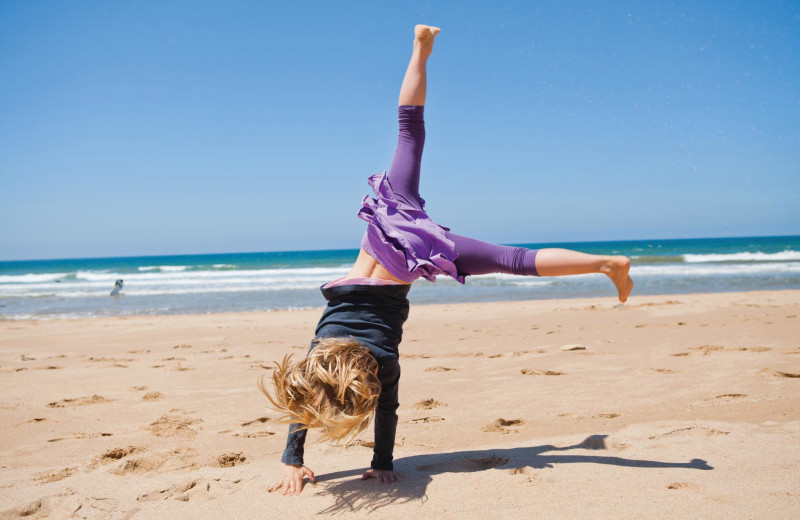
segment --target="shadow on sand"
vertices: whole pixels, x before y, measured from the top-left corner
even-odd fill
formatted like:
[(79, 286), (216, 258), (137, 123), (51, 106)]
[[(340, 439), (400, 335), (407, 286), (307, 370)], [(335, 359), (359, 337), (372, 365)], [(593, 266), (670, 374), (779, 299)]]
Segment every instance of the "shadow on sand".
[(562, 447), (548, 445), (491, 450), (469, 451), (411, 456), (395, 460), (395, 470), (403, 476), (399, 483), (392, 485), (378, 485), (374, 480), (360, 481), (363, 469), (357, 469), (318, 475), (317, 480), (324, 488), (320, 494), (334, 499), (334, 503), (319, 514), (335, 514), (358, 511), (373, 511), (392, 504), (401, 504), (418, 500), (424, 503), (427, 499), (426, 490), (434, 475), (446, 473), (470, 473), (496, 468), (515, 470), (550, 468), (557, 464), (580, 463), (603, 464), (635, 468), (685, 468), (701, 470), (713, 470), (704, 460), (698, 459), (679, 463), (631, 459), (613, 456), (552, 454), (547, 456), (543, 453), (580, 449), (605, 450), (605, 435), (591, 435), (577, 445)]

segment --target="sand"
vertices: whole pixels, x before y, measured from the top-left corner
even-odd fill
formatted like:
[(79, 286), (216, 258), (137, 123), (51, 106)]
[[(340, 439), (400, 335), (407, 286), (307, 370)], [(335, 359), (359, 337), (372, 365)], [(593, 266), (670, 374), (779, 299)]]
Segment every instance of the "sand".
[(382, 518), (799, 518), (800, 509), (800, 290), (744, 293), (634, 297), (623, 307), (608, 299), (452, 304), (413, 307), (401, 349), (403, 370), (395, 464), (403, 480), (390, 486), (358, 479), (371, 460), (370, 431), (351, 447), (334, 449), (310, 436), (305, 459), (320, 481), (293, 498), (266, 492), (282, 475), (281, 455), (286, 431), (256, 388), (256, 379), (287, 352), (303, 356), (321, 310), (40, 321), (0, 321), (0, 518), (323, 518), (331, 516)]

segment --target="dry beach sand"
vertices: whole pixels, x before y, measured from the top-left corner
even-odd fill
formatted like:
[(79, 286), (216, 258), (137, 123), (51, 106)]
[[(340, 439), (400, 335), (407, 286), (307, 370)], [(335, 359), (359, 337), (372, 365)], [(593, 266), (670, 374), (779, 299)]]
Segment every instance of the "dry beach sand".
[(286, 434), (256, 388), (255, 379), (286, 353), (304, 355), (320, 310), (303, 311), (10, 322), (0, 323), (0, 518), (325, 518), (330, 516), (384, 518), (800, 518), (800, 291), (634, 297), (622, 308), (609, 299), (450, 304), (412, 307), (401, 350), (403, 371), (395, 468), (405, 477), (393, 487), (358, 479), (371, 458), (371, 432), (350, 448), (334, 448), (317, 442), (312, 432), (305, 459), (320, 480), (295, 498), (266, 492), (283, 472), (279, 460)]

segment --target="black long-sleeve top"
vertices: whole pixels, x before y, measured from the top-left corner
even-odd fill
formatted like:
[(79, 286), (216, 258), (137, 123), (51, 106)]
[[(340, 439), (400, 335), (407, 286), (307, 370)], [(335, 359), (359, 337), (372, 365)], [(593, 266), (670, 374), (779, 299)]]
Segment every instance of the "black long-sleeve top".
[[(398, 347), (402, 337), (402, 327), (408, 317), (409, 307), (407, 295), (411, 285), (346, 285), (320, 289), (328, 304), (316, 328), (315, 337), (353, 337), (370, 350), (379, 364), (378, 378), (381, 384), (381, 390), (375, 415), (374, 426), (375, 441), (371, 465), (372, 469), (393, 470), (393, 450), (397, 425), (398, 391), (400, 372)], [(286, 464), (303, 464), (304, 446), (307, 430), (298, 428), (302, 426), (293, 422), (290, 426), (286, 447), (281, 460)]]

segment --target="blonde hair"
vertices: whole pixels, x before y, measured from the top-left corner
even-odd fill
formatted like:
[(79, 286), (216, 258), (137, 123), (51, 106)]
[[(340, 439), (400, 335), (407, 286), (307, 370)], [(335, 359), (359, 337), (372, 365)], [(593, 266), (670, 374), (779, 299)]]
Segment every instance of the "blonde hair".
[(368, 426), (370, 419), (376, 408), (382, 385), (377, 376), (378, 364), (371, 352), (354, 338), (323, 338), (314, 340), (315, 345), (306, 358), (295, 363), (286, 355), (281, 363), (275, 362), (276, 368), (273, 373), (274, 397), (266, 390), (264, 374), (258, 381), (258, 387), (267, 397), (276, 411), (282, 413), (281, 422), (294, 422), (302, 424), (302, 428), (321, 428), (324, 439), (340, 444), (349, 443)]

